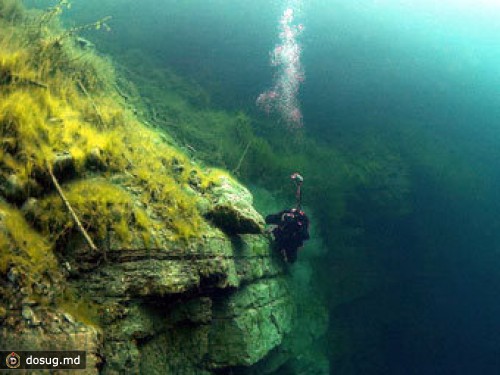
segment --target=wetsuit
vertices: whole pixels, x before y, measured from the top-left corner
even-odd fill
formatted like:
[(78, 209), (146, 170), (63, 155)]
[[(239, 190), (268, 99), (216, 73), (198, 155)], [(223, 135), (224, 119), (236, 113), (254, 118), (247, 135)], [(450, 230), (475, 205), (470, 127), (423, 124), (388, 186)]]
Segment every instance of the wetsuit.
[(297, 258), (297, 252), (299, 247), (303, 246), (304, 241), (309, 239), (309, 233), (308, 229), (309, 225), (309, 220), (303, 211), (296, 209), (289, 209), (276, 214), (268, 215), (266, 218), (266, 224), (273, 224), (278, 226), (272, 230), (274, 236), (277, 249), (283, 252), (286, 259), (289, 263), (294, 263)]

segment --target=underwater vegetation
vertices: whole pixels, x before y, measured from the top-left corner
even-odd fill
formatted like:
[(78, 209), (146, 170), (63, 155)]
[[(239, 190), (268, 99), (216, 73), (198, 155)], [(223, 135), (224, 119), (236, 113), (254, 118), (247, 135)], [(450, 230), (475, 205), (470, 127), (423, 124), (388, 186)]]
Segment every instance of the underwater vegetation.
[[(140, 122), (124, 99), (113, 64), (99, 55), (75, 33), (83, 29), (105, 27), (105, 20), (68, 30), (61, 27), (58, 16), (70, 3), (61, 0), (53, 7), (43, 10), (24, 10), (19, 1), (0, 1), (0, 249), (0, 275), (21, 275), (24, 288), (33, 288), (43, 276), (60, 281), (60, 271), (55, 258), (77, 231), (85, 231), (98, 248), (112, 236), (120, 247), (161, 248), (168, 242), (187, 244), (190, 239), (198, 237), (207, 224), (204, 216), (211, 201), (210, 190), (220, 184), (221, 179), (230, 178), (226, 172), (206, 169), (192, 162), (170, 137)], [(11, 299), (2, 286), (2, 298), (6, 301)], [(61, 192), (56, 190), (54, 180), (60, 184)]]

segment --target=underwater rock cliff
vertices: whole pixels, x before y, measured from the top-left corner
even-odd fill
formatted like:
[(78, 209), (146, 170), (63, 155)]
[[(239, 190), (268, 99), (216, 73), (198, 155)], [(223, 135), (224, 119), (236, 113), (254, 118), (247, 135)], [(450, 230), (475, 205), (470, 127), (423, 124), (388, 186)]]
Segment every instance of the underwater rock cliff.
[[(253, 209), (251, 193), (226, 173), (197, 165), (180, 151), (168, 135), (146, 126), (137, 119), (117, 85), (113, 65), (81, 44), (75, 37), (76, 29), (64, 30), (58, 24), (57, 17), (67, 2), (61, 2), (46, 11), (25, 12), (16, 1), (0, 1), (0, 340), (5, 348), (32, 350), (87, 350), (87, 373), (208, 374), (254, 365), (279, 346), (292, 329), (296, 310), (282, 261), (275, 257), (263, 232), (263, 218)], [(292, 355), (290, 350), (279, 362), (284, 364)]]

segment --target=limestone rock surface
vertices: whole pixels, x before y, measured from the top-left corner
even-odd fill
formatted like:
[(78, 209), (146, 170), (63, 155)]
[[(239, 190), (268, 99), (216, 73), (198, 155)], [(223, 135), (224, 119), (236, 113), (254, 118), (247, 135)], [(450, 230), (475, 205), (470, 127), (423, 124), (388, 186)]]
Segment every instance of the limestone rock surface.
[(251, 193), (244, 186), (237, 184), (229, 178), (224, 176), (220, 178), (220, 185), (213, 189), (214, 203), (207, 215), (218, 227), (230, 234), (255, 233), (261, 233), (264, 225), (264, 221), (262, 217), (254, 208), (252, 204), (253, 200)]

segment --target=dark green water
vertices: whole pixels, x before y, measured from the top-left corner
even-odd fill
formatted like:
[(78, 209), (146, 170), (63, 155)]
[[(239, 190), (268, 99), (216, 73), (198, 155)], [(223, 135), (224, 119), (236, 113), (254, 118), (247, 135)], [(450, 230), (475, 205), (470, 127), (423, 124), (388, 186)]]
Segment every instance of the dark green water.
[[(298, 18), (306, 27), (299, 40), (303, 48), (302, 60), (307, 76), (299, 94), (304, 116), (304, 133), (319, 148), (332, 151), (330, 162), (310, 160), (318, 155), (297, 146), (296, 152), (308, 160), (302, 173), (306, 176), (305, 194), (329, 252), (316, 261), (320, 292), (328, 297), (330, 306), (329, 351), (332, 374), (496, 374), (500, 369), (500, 200), (498, 193), (500, 186), (500, 26), (497, 21), (500, 7), (487, 2), (458, 1), (312, 1), (304, 3)], [(120, 64), (128, 65), (120, 56), (137, 49), (146, 63), (173, 69), (176, 73), (203, 86), (211, 96), (211, 107), (228, 110), (243, 110), (252, 116), (256, 133), (269, 134), (258, 128), (267, 117), (255, 107), (255, 98), (272, 83), (273, 70), (269, 65), (269, 52), (277, 41), (277, 24), (286, 2), (264, 1), (89, 0), (76, 2), (68, 15), (69, 24), (87, 22), (112, 14), (111, 32), (88, 34), (101, 51), (115, 55)], [(343, 188), (344, 181), (337, 178), (337, 169), (349, 170), (361, 160), (368, 176), (367, 182), (354, 182)], [(341, 199), (344, 212), (337, 215), (329, 202)], [(271, 135), (285, 139), (294, 137), (284, 129)], [(340, 152), (344, 165), (336, 164)]]

